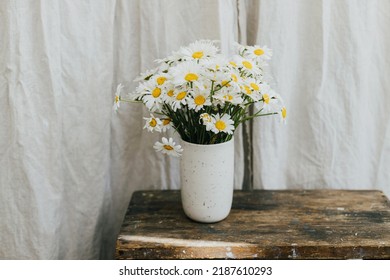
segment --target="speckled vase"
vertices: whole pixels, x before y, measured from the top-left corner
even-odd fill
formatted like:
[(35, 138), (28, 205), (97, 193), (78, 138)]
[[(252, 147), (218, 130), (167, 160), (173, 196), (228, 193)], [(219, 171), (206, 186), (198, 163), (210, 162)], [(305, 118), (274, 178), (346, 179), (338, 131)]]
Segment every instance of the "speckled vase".
[(209, 145), (204, 145), (194, 144), (182, 141), (183, 152), (181, 159), (181, 196), (183, 209), (186, 215), (191, 219), (198, 222), (207, 223), (214, 223), (225, 219), (229, 214), (232, 205), (234, 185), (234, 139), (224, 143)]

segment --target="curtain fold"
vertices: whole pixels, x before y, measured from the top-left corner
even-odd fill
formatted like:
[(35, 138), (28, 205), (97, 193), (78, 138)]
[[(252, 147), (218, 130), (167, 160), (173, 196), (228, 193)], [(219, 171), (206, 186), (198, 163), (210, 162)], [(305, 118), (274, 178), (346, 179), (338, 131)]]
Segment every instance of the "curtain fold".
[(390, 36), (386, 30), (390, 22), (390, 3), (386, 1), (297, 1), (293, 3), (286, 1), (263, 1), (248, 1), (249, 9), (258, 11), (258, 29), (251, 40), (267, 45), (274, 50), (274, 57), (271, 63), (272, 74), (276, 87), (285, 99), (288, 110), (288, 125), (282, 129), (272, 120), (256, 120), (254, 132), (254, 168), (256, 172), (254, 187), (271, 189), (286, 188), (336, 188), (359, 189), (381, 189), (390, 195), (390, 184), (386, 170), (390, 170), (388, 131), (390, 116), (387, 109), (390, 105), (389, 80), (385, 78), (390, 75), (390, 61), (384, 50), (390, 48)]
[[(140, 1), (8, 1), (0, 3), (1, 53), (0, 57), (1, 125), (0, 216), (0, 259), (87, 259), (112, 258), (115, 248), (115, 240), (132, 192), (141, 189), (179, 189), (179, 160), (154, 153), (153, 143), (162, 137), (142, 130), (147, 112), (140, 104), (123, 104), (119, 114), (112, 113), (113, 94), (118, 83), (124, 83), (127, 92), (135, 90), (134, 78), (142, 71), (155, 67), (154, 60), (165, 56), (182, 46), (198, 39), (220, 40), (223, 52), (229, 52), (235, 39), (235, 1), (195, 1)], [(240, 134), (236, 135), (237, 165), (236, 185), (241, 186), (242, 153)]]
[(235, 185), (238, 189), (251, 183), (254, 188), (276, 189), (293, 188), (378, 188), (390, 195), (390, 138), (389, 89), (390, 59), (386, 52), (390, 46), (390, 35), (386, 29), (390, 24), (390, 3), (386, 1), (328, 1), (206, 0), (192, 1), (170, 0), (84, 0), (23, 1), (17, 0), (0, 2), (0, 259), (108, 259), (113, 257), (116, 238), (133, 190), (150, 189), (180, 189), (179, 160), (155, 153), (152, 146), (162, 135), (142, 130), (147, 111), (138, 104), (122, 104), (118, 114), (112, 111), (113, 93), (119, 83), (124, 83), (126, 92), (134, 91), (136, 84), (132, 81), (139, 73), (154, 67), (154, 60), (165, 56), (182, 46), (199, 39), (220, 40), (223, 53), (232, 53), (233, 42), (266, 45), (274, 50), (274, 56), (269, 67), (271, 84), (284, 97), (288, 112), (287, 126), (280, 125), (277, 118), (258, 118), (245, 129), (239, 128), (235, 135), (236, 161)]

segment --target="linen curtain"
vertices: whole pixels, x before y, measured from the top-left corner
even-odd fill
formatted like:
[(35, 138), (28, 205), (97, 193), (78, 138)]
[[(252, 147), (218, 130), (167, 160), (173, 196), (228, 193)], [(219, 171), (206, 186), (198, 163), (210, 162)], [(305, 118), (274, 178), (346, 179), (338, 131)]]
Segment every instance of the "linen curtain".
[(254, 186), (270, 189), (287, 188), (301, 188), (310, 189), (321, 188), (380, 189), (390, 196), (390, 100), (390, 56), (385, 53), (390, 46), (390, 35), (387, 30), (390, 23), (390, 1), (331, 1), (254, 1), (250, 2), (252, 14), (248, 16), (249, 26), (258, 26), (247, 30), (252, 43), (259, 42), (268, 43), (275, 53), (271, 67), (275, 83), (287, 103), (289, 115), (288, 125), (284, 129), (275, 128), (271, 121), (256, 120), (253, 136), (254, 150)]
[(236, 189), (250, 185), (254, 188), (274, 189), (295, 188), (378, 188), (390, 195), (390, 168), (389, 89), (390, 63), (387, 51), (390, 46), (390, 38), (385, 28), (390, 24), (390, 2), (383, 1), (313, 1), (163, 0), (16, 1), (0, 2), (0, 259), (107, 259), (113, 256), (116, 238), (132, 191), (144, 189), (179, 189), (179, 160), (155, 153), (151, 146), (162, 136), (142, 130), (147, 112), (139, 104), (122, 104), (118, 114), (112, 112), (113, 94), (118, 83), (123, 83), (129, 93), (137, 86), (132, 81), (139, 73), (153, 67), (155, 59), (165, 57), (172, 51), (197, 39), (220, 40), (222, 50), (228, 54), (232, 49), (232, 42), (266, 45), (274, 50), (270, 71), (275, 89), (284, 97), (288, 112), (287, 126), (279, 124), (277, 118), (261, 118), (236, 131)]

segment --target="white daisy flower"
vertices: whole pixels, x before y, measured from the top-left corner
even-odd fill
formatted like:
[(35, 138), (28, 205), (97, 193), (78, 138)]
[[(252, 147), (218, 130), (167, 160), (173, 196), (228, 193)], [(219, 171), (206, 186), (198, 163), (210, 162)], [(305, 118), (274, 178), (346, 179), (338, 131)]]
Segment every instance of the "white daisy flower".
[(175, 100), (175, 91), (172, 87), (171, 89), (168, 89), (162, 97), (164, 103), (165, 102), (167, 104), (171, 105)]
[(262, 88), (261, 93), (261, 98), (260, 102), (256, 103), (255, 106), (257, 109), (261, 109), (261, 108), (266, 112), (279, 111), (280, 109), (280, 101), (275, 97), (275, 93), (268, 85), (264, 85)]
[(145, 105), (149, 110), (153, 112), (153, 111), (160, 110), (162, 105), (162, 87), (157, 84), (153, 79), (150, 80), (141, 84), (136, 90), (138, 95), (137, 95), (136, 99), (141, 99)]
[(220, 70), (213, 70), (210, 68), (206, 68), (205, 71), (204, 71), (199, 83), (196, 84), (203, 84), (203, 81), (207, 81), (214, 82), (214, 86), (216, 86), (222, 82), (220, 81), (228, 81), (230, 80), (228, 74)]
[(234, 43), (237, 53), (238, 53), (243, 56), (249, 58), (258, 60), (257, 59), (259, 58), (267, 60), (271, 59), (272, 55), (272, 50), (270, 49), (266, 46), (261, 47), (257, 45), (251, 46), (245, 46), (238, 43)]
[(217, 92), (217, 94), (213, 95), (213, 98), (218, 100), (223, 102), (221, 103), (223, 104), (226, 102), (228, 102), (234, 105), (238, 105), (243, 103), (243, 99), (239, 93), (238, 95), (236, 91), (226, 90), (222, 89), (221, 91)]
[(171, 106), (174, 112), (176, 112), (176, 110), (181, 108), (183, 105), (187, 105), (187, 101), (189, 98), (189, 94), (186, 90), (182, 88), (177, 88), (179, 89), (175, 89), (174, 94), (173, 98), (172, 96)]
[(241, 74), (237, 68), (229, 68), (228, 72), (226, 73), (229, 80), (230, 80), (229, 84), (231, 88), (232, 92), (234, 89), (234, 91), (239, 92), (242, 85), (244, 85), (245, 81), (245, 80), (242, 76), (241, 78)]
[(252, 91), (259, 94), (261, 91), (261, 87), (262, 89), (263, 85), (260, 81), (253, 78), (247, 78), (245, 81), (246, 83)]
[(249, 84), (245, 82), (245, 84), (241, 86), (241, 92), (244, 93), (245, 96), (247, 96), (255, 102), (261, 100), (261, 94), (253, 89)]
[(213, 132), (216, 134), (220, 132), (223, 132), (229, 134), (233, 134), (234, 130), (234, 122), (227, 113), (222, 116), (220, 116), (219, 113), (217, 115), (213, 116), (214, 118), (213, 126), (211, 130)]
[(196, 83), (199, 79), (202, 74), (203, 70), (201, 66), (195, 62), (193, 62), (187, 61), (189, 62), (184, 62), (176, 66), (171, 68), (168, 73), (172, 76), (172, 81), (175, 86), (181, 86), (185, 84), (193, 82), (194, 83)]
[(249, 58), (257, 60), (258, 59), (270, 60), (272, 56), (272, 50), (270, 49), (266, 46), (261, 47), (257, 45), (253, 46), (251, 46), (247, 47), (246, 52), (245, 50), (244, 56)]
[(214, 118), (210, 115), (207, 113), (202, 113), (200, 116), (200, 121), (206, 126), (206, 130), (209, 131), (214, 127)]
[(233, 60), (235, 59), (231, 59), (229, 62), (229, 67), (233, 69), (237, 69), (238, 70), (239, 65)]
[(162, 93), (161, 97), (162, 101), (168, 104), (171, 104), (173, 100), (174, 102), (175, 89), (174, 85), (170, 82), (172, 81), (168, 79), (162, 85)]
[(209, 71), (207, 78), (213, 81), (215, 85), (220, 84), (223, 82), (224, 82), (226, 86), (226, 83), (230, 82), (231, 78), (228, 71), (228, 68), (221, 66), (224, 67), (217, 70), (214, 70), (208, 69)]
[(144, 129), (146, 128), (149, 132), (158, 131), (156, 132), (161, 132), (162, 130), (161, 125), (162, 127), (162, 121), (158, 118), (154, 117), (154, 115), (152, 114), (150, 114), (150, 118), (144, 118), (145, 121), (146, 119), (146, 125), (145, 123)]
[(193, 85), (191, 89), (201, 91), (210, 91), (212, 84), (212, 80), (208, 79), (204, 78), (206, 77), (201, 76), (201, 77), (198, 81), (198, 82)]
[(233, 67), (229, 67), (228, 73), (230, 77), (229, 77), (232, 81), (236, 83), (240, 83), (241, 81), (241, 74), (239, 70), (238, 69), (238, 68)]
[(156, 151), (163, 152), (161, 153), (177, 157), (181, 156), (181, 153), (183, 150), (180, 145), (176, 145), (176, 144), (171, 137), (169, 140), (167, 138), (163, 137), (162, 140), (162, 142), (156, 142), (153, 147)]
[(170, 128), (172, 127), (172, 120), (169, 118), (165, 118), (161, 120), (162, 122), (161, 127), (160, 125), (161, 129), (161, 132), (165, 132)]
[(163, 73), (158, 73), (153, 76), (153, 79), (155, 79), (155, 83), (156, 82), (158, 86), (163, 86), (167, 80), (168, 78), (167, 74)]
[(188, 60), (199, 60), (206, 59), (214, 57), (217, 53), (218, 52), (218, 48), (210, 41), (206, 40), (201, 40), (203, 41), (197, 41), (190, 44), (189, 46), (181, 48), (178, 53), (183, 59)]
[(270, 111), (272, 103), (272, 97), (273, 97), (271, 92), (269, 91), (264, 91), (262, 94), (263, 109), (266, 111)]
[(210, 106), (211, 104), (210, 98), (209, 97), (209, 93), (204, 91), (196, 90), (192, 93), (192, 98), (189, 98), (188, 101), (188, 105), (190, 109), (194, 109), (196, 113), (197, 112), (203, 108), (205, 106)]
[(233, 60), (237, 65), (238, 68), (245, 73), (248, 74), (256, 76), (258, 76), (262, 74), (262, 69), (255, 63), (257, 62), (249, 58), (245, 58), (240, 56), (235, 55), (237, 56), (234, 56)]
[(212, 71), (224, 71), (224, 69), (226, 69), (228, 65), (228, 61), (225, 56), (221, 55), (223, 54), (219, 54), (214, 57), (208, 60), (207, 60), (201, 62), (204, 67)]
[(122, 84), (119, 84), (117, 87), (115, 94), (114, 104), (113, 106), (113, 110), (118, 111), (118, 110), (120, 107), (121, 96), (121, 92), (124, 87)]

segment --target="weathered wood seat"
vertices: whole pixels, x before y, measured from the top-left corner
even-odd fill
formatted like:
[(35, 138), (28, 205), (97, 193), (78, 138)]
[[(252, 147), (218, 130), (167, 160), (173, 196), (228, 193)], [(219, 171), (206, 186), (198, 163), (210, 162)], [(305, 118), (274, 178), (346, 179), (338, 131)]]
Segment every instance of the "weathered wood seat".
[(213, 224), (203, 224), (194, 222), (187, 218), (181, 210), (180, 191), (139, 191), (134, 193), (117, 240), (116, 259), (352, 259), (390, 259), (390, 202), (381, 191), (323, 190), (256, 190), (251, 192), (235, 191), (231, 213), (224, 221)]

